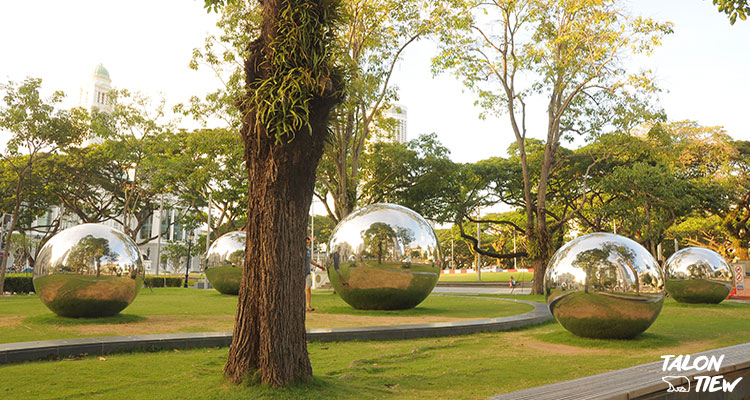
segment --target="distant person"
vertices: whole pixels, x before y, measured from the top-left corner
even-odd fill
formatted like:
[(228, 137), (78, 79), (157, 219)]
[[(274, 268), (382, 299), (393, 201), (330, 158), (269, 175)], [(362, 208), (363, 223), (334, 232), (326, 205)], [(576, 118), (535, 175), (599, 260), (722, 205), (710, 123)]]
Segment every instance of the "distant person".
[(515, 288), (517, 283), (513, 276), (511, 276), (509, 282), (511, 288)]
[(311, 264), (321, 269), (326, 270), (326, 268), (312, 260), (312, 254), (310, 246), (311, 241), (311, 237), (307, 236), (306, 239), (306, 245), (305, 268), (305, 284), (306, 306), (306, 311), (309, 312), (315, 311), (315, 309), (311, 307), (311, 291), (312, 283), (311, 268)]

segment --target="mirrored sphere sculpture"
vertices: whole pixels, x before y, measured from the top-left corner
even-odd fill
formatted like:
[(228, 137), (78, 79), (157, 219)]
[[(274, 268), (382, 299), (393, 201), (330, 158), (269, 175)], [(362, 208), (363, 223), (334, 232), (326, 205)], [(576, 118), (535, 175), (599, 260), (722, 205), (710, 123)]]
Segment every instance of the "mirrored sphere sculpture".
[(342, 299), (355, 308), (388, 310), (413, 308), (424, 300), (436, 285), (442, 265), (442, 260), (437, 237), (430, 225), (417, 213), (407, 208), (391, 204), (373, 204), (354, 212), (340, 222), (331, 234), (328, 250), (327, 269), (330, 282)]
[(646, 330), (658, 316), (663, 305), (662, 274), (658, 264), (649, 252), (639, 244), (622, 236), (606, 233), (594, 233), (579, 237), (565, 244), (551, 258), (545, 276), (545, 295), (549, 309), (560, 324), (575, 335), (592, 338), (631, 338)]
[(223, 235), (214, 241), (209, 248), (206, 258), (206, 277), (215, 289), (224, 294), (238, 295), (245, 258), (246, 240), (246, 232), (242, 231), (235, 231)]
[(726, 299), (733, 285), (731, 269), (722, 256), (708, 248), (690, 247), (677, 251), (665, 262), (665, 286), (667, 291), (676, 301), (684, 303), (710, 303), (717, 304)]
[(33, 285), (42, 302), (56, 314), (67, 317), (102, 317), (117, 314), (131, 303), (139, 292), (143, 282), (144, 270), (140, 251), (132, 239), (119, 230), (100, 224), (82, 224), (59, 232), (46, 243), (39, 252), (34, 268)]

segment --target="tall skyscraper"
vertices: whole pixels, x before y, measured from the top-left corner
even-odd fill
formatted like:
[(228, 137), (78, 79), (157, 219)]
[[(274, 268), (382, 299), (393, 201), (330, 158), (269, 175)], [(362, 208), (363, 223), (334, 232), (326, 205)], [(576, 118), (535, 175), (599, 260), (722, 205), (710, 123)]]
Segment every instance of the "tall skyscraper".
[(396, 103), (384, 111), (385, 118), (391, 118), (395, 120), (395, 125), (391, 132), (385, 132), (385, 139), (400, 143), (405, 143), (408, 141), (407, 134), (407, 107), (401, 104)]

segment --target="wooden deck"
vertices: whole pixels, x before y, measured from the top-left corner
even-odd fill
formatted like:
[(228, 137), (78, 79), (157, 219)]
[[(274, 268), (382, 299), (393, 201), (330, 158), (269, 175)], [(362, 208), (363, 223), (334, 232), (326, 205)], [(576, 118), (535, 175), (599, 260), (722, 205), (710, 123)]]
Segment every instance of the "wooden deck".
[[(699, 356), (716, 357), (725, 356), (719, 371), (663, 371), (663, 360), (651, 363), (582, 378), (494, 396), (490, 398), (497, 400), (597, 400), (614, 399), (618, 400), (649, 399), (679, 400), (708, 399), (750, 399), (750, 342), (691, 355), (692, 360)], [(710, 393), (696, 391), (696, 376), (716, 376), (723, 375), (730, 383), (741, 377), (743, 378), (731, 392), (725, 393), (721, 391)], [(675, 387), (682, 387), (687, 390), (686, 380), (682, 376), (691, 382), (689, 392), (667, 392), (670, 387), (667, 380)]]

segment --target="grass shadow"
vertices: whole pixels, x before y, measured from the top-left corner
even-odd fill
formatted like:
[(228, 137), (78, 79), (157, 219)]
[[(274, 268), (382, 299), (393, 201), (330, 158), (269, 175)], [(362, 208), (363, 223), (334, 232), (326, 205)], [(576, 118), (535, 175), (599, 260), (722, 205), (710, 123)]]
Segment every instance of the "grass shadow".
[(681, 341), (674, 337), (652, 333), (642, 333), (631, 339), (601, 339), (585, 338), (577, 336), (564, 329), (542, 333), (534, 335), (535, 338), (543, 342), (554, 344), (559, 344), (584, 348), (615, 349), (631, 350), (635, 348), (644, 349), (655, 349), (680, 345)]
[(325, 314), (354, 315), (371, 316), (377, 316), (381, 317), (388, 316), (409, 316), (413, 317), (442, 315), (447, 312), (455, 311), (451, 309), (445, 309), (426, 307), (419, 307), (403, 310), (363, 310), (353, 308), (347, 305), (348, 306), (321, 306), (318, 311)]
[(61, 326), (99, 325), (104, 324), (110, 325), (119, 324), (138, 323), (146, 320), (146, 317), (132, 314), (123, 314), (121, 313), (113, 316), (97, 318), (73, 318), (63, 317), (50, 313), (38, 315), (25, 318), (23, 321), (27, 323), (44, 325)]
[(323, 399), (327, 400), (342, 399), (363, 398), (363, 393), (367, 393), (369, 397), (383, 397), (392, 393), (385, 387), (378, 387), (368, 380), (364, 382), (360, 379), (337, 378), (314, 376), (311, 380), (303, 382), (295, 382), (282, 388), (273, 388), (266, 384), (254, 384), (248, 379), (240, 385), (235, 385), (224, 380), (222, 390), (213, 397), (217, 399), (234, 399), (238, 398), (269, 399), (289, 398), (298, 399)]
[(748, 304), (736, 302), (731, 302), (725, 301), (717, 304), (695, 303), (681, 303), (674, 301), (668, 302), (670, 303), (665, 302), (665, 306), (667, 306), (678, 309), (686, 309), (709, 310), (738, 310), (742, 309), (746, 310), (750, 308)]

